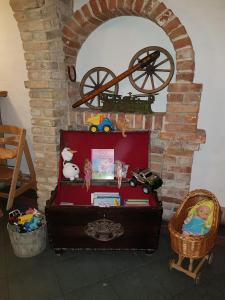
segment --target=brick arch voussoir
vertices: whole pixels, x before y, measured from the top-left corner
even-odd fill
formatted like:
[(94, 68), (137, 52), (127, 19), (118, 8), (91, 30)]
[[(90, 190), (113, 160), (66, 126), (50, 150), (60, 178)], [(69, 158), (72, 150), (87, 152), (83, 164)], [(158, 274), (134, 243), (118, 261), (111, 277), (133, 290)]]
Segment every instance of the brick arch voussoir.
[(194, 78), (195, 64), (195, 56), (191, 40), (185, 28), (178, 17), (173, 13), (171, 9), (168, 9), (164, 3), (157, 0), (151, 0), (147, 1), (141, 0), (119, 0), (115, 1), (107, 0), (91, 0), (78, 10), (74, 12), (72, 17), (64, 27), (63, 30), (63, 38), (66, 61), (75, 63), (79, 51), (82, 45), (88, 37), (90, 33), (105, 22), (113, 18), (120, 16), (128, 16), (132, 15), (142, 17), (154, 22), (161, 27), (170, 40), (176, 53), (176, 82), (188, 82), (192, 83)]

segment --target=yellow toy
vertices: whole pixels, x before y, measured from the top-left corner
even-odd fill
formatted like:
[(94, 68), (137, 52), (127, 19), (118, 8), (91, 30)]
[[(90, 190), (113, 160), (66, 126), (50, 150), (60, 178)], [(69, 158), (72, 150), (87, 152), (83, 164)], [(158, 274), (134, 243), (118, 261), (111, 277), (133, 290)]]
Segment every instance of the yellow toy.
[(89, 123), (93, 125), (98, 125), (102, 122), (104, 118), (103, 114), (97, 114), (93, 116), (88, 118), (87, 121), (87, 123)]
[(190, 208), (188, 215), (183, 224), (182, 229), (184, 234), (199, 235), (203, 235), (209, 232), (210, 229), (213, 221), (213, 212), (214, 206), (213, 202), (207, 199), (200, 200), (197, 204)]
[(27, 215), (22, 215), (18, 217), (18, 224), (22, 224), (22, 225), (27, 222), (31, 221), (33, 217), (33, 214), (25, 214)]

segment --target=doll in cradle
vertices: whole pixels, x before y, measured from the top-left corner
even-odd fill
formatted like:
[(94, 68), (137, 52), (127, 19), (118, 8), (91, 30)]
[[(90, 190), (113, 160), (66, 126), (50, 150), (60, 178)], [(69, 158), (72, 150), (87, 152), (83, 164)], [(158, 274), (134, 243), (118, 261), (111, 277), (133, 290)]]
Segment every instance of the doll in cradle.
[(212, 201), (208, 200), (204, 200), (200, 201), (189, 210), (187, 218), (186, 218), (182, 227), (183, 234), (188, 235), (203, 235), (208, 233), (211, 227), (213, 219), (213, 211), (214, 205)]

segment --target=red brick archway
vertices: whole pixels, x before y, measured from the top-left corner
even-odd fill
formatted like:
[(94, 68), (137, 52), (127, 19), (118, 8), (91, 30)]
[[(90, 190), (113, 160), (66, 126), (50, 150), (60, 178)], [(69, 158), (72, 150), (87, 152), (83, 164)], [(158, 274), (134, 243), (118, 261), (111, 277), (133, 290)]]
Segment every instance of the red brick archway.
[[(202, 86), (202, 84), (193, 84), (195, 64), (195, 59), (194, 52), (191, 40), (185, 28), (182, 24), (177, 16), (161, 2), (154, 0), (145, 1), (143, 0), (127, 0), (123, 1), (115, 0), (91, 0), (74, 13), (63, 29), (63, 35), (65, 58), (67, 64), (76, 64), (76, 59), (82, 45), (88, 37), (90, 33), (105, 22), (113, 18), (121, 16), (137, 16), (145, 18), (161, 27), (163, 31), (167, 34), (173, 46), (176, 53), (176, 83), (169, 84), (168, 88), (166, 113), (156, 113), (152, 116), (145, 116), (137, 115), (129, 116), (134, 129), (150, 129), (153, 137), (150, 156), (152, 170), (162, 174), (164, 181), (162, 192), (164, 199), (181, 199), (189, 191), (194, 151), (199, 150), (199, 144), (205, 142), (205, 131), (197, 129), (197, 125)], [(91, 112), (76, 112), (75, 123), (85, 123), (86, 118)], [(69, 88), (69, 95), (72, 99), (76, 99), (78, 94), (77, 88)]]
[(113, 18), (121, 16), (139, 16), (148, 19), (161, 27), (168, 36), (176, 52), (177, 63), (176, 64), (176, 82), (193, 82), (195, 61), (194, 60), (194, 53), (191, 40), (188, 35), (185, 28), (180, 21), (172, 11), (166, 7), (164, 3), (154, 0), (147, 1), (141, 0), (127, 0), (123, 1), (109, 0), (90, 0), (87, 4), (83, 5), (80, 9), (74, 12), (72, 18), (63, 28), (63, 38), (65, 47), (66, 61), (69, 63), (75, 63), (77, 55), (82, 45), (90, 33), (105, 22)]

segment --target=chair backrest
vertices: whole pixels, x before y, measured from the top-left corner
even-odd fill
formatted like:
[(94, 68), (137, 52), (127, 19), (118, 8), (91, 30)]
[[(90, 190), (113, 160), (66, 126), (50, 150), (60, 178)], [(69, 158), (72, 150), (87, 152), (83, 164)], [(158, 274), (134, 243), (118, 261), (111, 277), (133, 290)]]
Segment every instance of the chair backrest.
[[(0, 139), (0, 159), (10, 159), (15, 158), (18, 152), (18, 148), (24, 146), (25, 140), (26, 130), (22, 128), (19, 128), (15, 126), (11, 125), (0, 125), (0, 137), (1, 135)], [(12, 146), (14, 146), (9, 148), (8, 148), (7, 145)]]

